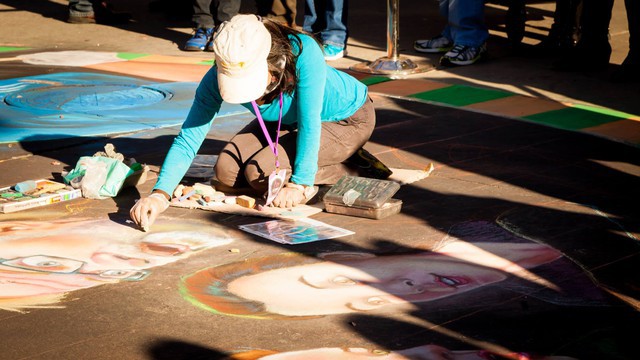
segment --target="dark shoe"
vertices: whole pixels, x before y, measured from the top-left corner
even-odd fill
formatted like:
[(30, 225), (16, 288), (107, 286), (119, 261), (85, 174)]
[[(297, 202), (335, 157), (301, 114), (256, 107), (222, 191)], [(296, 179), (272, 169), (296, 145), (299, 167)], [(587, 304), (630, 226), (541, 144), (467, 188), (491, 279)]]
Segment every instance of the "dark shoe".
[[(187, 41), (185, 45), (184, 50), (189, 51), (204, 51), (208, 44), (212, 43), (212, 37), (214, 32), (214, 28), (197, 28), (193, 36)], [(213, 50), (211, 44), (211, 51)]]
[(575, 47), (577, 43), (575, 35), (569, 32), (560, 32), (562, 31), (552, 29), (546, 37), (538, 44), (535, 47), (539, 52), (560, 58), (565, 56)]
[(365, 177), (386, 180), (392, 173), (392, 171), (378, 159), (373, 155), (363, 148), (361, 148), (349, 158), (345, 162), (348, 166), (352, 167), (358, 171), (358, 175)]

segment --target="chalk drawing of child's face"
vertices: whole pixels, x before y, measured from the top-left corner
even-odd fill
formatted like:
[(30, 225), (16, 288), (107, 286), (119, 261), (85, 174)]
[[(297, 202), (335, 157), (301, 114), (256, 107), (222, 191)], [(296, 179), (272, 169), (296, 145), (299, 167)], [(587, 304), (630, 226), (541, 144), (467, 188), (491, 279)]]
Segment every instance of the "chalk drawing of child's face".
[(324, 262), (269, 271), (240, 278), (229, 284), (229, 290), (239, 296), (264, 303), (268, 311), (291, 316), (301, 316), (319, 314), (335, 314), (356, 311), (372, 310), (390, 304), (400, 304), (409, 301), (427, 301), (466, 291), (504, 279), (505, 275), (499, 272), (462, 262), (435, 256), (384, 256), (350, 260), (339, 263), (331, 262)]
[(393, 304), (397, 305), (434, 300), (472, 290), (485, 285), (504, 280), (507, 276), (503, 271), (474, 264), (447, 256), (429, 253), (416, 255), (397, 255), (346, 259), (335, 262), (326, 261), (314, 264), (279, 269), (241, 277), (228, 284), (229, 291), (242, 297), (264, 303), (267, 311), (290, 316), (301, 316), (335, 314), (359, 311), (367, 311)]
[[(237, 359), (256, 360), (322, 360), (326, 359), (339, 360), (410, 360), (414, 359), (429, 360), (486, 360), (497, 359), (496, 355), (490, 352), (483, 350), (450, 350), (444, 347), (437, 345), (425, 345), (417, 347), (395, 351), (371, 350), (363, 348), (323, 348), (277, 353), (265, 354), (266, 352), (255, 351), (253, 355), (251, 352), (241, 354)], [(533, 356), (522, 353), (510, 353), (505, 357), (499, 357), (504, 358), (538, 360), (577, 360), (573, 358), (561, 356)], [(232, 355), (231, 359), (235, 359)]]
[(231, 239), (221, 230), (206, 224), (184, 221), (179, 225), (159, 222), (152, 233), (143, 233), (133, 228), (105, 220), (60, 220), (49, 222), (32, 221), (2, 222), (0, 236), (0, 298), (16, 298), (61, 293), (107, 283), (142, 280), (149, 272), (147, 269), (177, 261), (198, 250), (229, 243)]
[[(554, 286), (544, 279), (539, 279), (526, 269), (552, 261), (562, 256), (559, 252), (547, 246), (531, 242), (483, 243), (479, 245), (458, 240), (447, 243), (435, 252), (378, 256), (370, 254), (335, 253), (322, 255), (323, 261), (306, 261), (279, 267), (277, 263), (261, 262), (261, 272), (254, 266), (251, 271), (241, 269), (246, 264), (238, 264), (237, 277), (226, 277), (229, 281), (225, 290), (240, 298), (262, 304), (265, 312), (287, 316), (313, 316), (368, 311), (391, 305), (401, 308), (414, 308), (416, 303), (429, 301), (459, 294), (506, 279), (510, 275), (520, 276), (545, 286)], [(209, 302), (201, 289), (196, 296), (200, 302)], [(198, 278), (199, 286), (207, 286), (206, 279)], [(205, 305), (215, 308), (216, 304), (210, 303)], [(186, 278), (188, 289), (190, 280)]]

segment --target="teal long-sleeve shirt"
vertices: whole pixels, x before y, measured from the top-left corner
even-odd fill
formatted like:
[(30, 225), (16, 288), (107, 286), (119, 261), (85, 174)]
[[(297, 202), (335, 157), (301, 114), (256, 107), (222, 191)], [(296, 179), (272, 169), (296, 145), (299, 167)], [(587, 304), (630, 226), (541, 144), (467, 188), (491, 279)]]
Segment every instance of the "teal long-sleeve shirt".
[[(295, 52), (299, 54), (296, 63), (297, 85), (293, 93), (283, 95), (282, 123), (296, 126), (298, 130), (296, 155), (293, 166), (291, 182), (304, 185), (313, 185), (318, 167), (318, 155), (320, 143), (321, 123), (325, 121), (339, 121), (352, 115), (364, 104), (367, 97), (367, 87), (351, 76), (327, 65), (320, 47), (316, 41), (307, 35), (299, 35), (302, 45), (302, 52), (296, 41), (291, 40)], [(188, 115), (172, 145), (165, 159), (154, 189), (158, 189), (170, 194), (181, 181), (197, 153), (220, 109), (222, 102), (218, 87), (216, 66), (214, 65), (205, 75), (197, 88), (194, 101)], [(277, 99), (271, 103), (258, 106), (264, 121), (278, 121), (279, 102)], [(244, 103), (243, 106), (255, 114), (251, 103)]]

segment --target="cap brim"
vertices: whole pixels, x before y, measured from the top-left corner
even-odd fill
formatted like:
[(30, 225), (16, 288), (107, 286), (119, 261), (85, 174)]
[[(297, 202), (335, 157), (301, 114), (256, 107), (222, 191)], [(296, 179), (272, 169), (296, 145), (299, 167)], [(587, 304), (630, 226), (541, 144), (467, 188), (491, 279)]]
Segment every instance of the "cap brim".
[(218, 70), (218, 83), (221, 97), (226, 102), (236, 104), (247, 103), (256, 100), (262, 96), (267, 88), (269, 81), (267, 60), (262, 63), (254, 65), (253, 68), (245, 72), (241, 78), (237, 75), (232, 77)]

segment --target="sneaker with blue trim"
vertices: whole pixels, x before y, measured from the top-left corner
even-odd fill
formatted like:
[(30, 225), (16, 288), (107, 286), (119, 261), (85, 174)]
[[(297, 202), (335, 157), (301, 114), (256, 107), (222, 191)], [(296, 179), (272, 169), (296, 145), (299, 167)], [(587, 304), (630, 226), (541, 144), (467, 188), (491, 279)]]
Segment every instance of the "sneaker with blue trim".
[(204, 51), (208, 44), (211, 42), (214, 31), (214, 28), (197, 28), (193, 36), (187, 41), (185, 45), (184, 50), (189, 51)]
[(470, 65), (475, 63), (481, 60), (485, 57), (486, 51), (486, 45), (484, 44), (479, 47), (475, 47), (463, 45), (455, 45), (451, 50), (444, 54), (440, 60), (440, 64), (444, 66), (459, 65), (459, 66), (466, 65)]
[(437, 36), (432, 39), (420, 40), (416, 40), (414, 43), (414, 49), (419, 52), (426, 53), (445, 53), (453, 48), (453, 42), (445, 37), (441, 35)]
[(344, 47), (340, 47), (328, 44), (324, 44), (323, 46), (324, 52), (324, 56), (325, 60), (330, 61), (339, 59), (343, 57), (344, 57)]

